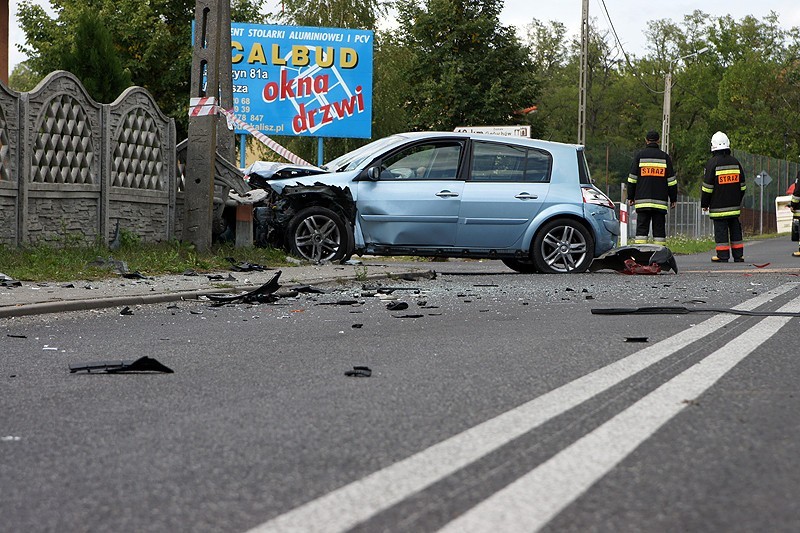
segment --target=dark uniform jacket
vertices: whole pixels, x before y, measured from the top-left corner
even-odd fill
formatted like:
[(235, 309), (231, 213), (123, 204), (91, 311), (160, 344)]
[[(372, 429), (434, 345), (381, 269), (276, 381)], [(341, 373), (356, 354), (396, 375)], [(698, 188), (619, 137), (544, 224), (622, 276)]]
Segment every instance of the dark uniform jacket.
[(791, 201), (790, 206), (793, 212), (793, 218), (796, 219), (800, 218), (800, 170), (798, 172), (791, 195)]
[(677, 201), (677, 181), (670, 156), (659, 148), (656, 143), (648, 143), (646, 148), (636, 154), (628, 178), (628, 198), (634, 200), (634, 206), (636, 210), (645, 209), (650, 209), (668, 211), (670, 203)]
[(738, 160), (727, 151), (717, 151), (707, 163), (702, 187), (701, 202), (701, 208), (708, 208), (710, 218), (719, 218), (738, 217), (741, 212), (741, 204), (746, 188), (744, 172)]

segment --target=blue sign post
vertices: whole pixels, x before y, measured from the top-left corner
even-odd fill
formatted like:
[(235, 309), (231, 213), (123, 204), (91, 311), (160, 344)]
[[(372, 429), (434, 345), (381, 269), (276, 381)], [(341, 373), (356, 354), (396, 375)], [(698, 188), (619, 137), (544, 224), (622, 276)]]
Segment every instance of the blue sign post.
[(371, 137), (372, 110), (373, 32), (365, 30), (232, 23), (231, 28), (233, 97), (235, 116), (267, 135), (367, 138)]

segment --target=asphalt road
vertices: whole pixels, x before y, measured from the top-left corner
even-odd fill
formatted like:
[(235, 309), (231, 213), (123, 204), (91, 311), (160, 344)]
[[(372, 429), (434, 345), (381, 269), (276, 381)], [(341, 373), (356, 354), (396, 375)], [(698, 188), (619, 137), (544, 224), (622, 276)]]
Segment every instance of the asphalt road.
[[(2, 407), (0, 418), (0, 531), (41, 531), (365, 531), (797, 531), (796, 489), (800, 481), (800, 403), (796, 381), (800, 366), (794, 340), (798, 318), (701, 312), (701, 308), (800, 312), (800, 261), (789, 257), (793, 243), (767, 240), (746, 247), (746, 264), (711, 265), (708, 254), (679, 258), (679, 275), (625, 276), (611, 272), (566, 276), (516, 274), (494, 262), (435, 262), (435, 280), (379, 282), (396, 301), (374, 295), (379, 283), (331, 285), (324, 294), (305, 294), (271, 304), (212, 307), (207, 301), (139, 306), (127, 317), (113, 309), (13, 318), (0, 321)], [(174, 370), (174, 374), (70, 374), (72, 363), (135, 358), (150, 355)], [(592, 309), (674, 305), (698, 312), (659, 315), (597, 315)], [(353, 366), (369, 366), (370, 378), (344, 376)], [(387, 310), (393, 302), (406, 302), (408, 309)]]

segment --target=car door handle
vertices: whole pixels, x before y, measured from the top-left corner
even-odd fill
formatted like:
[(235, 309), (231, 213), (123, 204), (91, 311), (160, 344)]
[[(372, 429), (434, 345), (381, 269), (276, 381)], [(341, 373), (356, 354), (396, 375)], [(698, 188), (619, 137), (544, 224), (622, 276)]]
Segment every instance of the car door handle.
[(449, 191), (450, 190), (444, 190), (437, 193), (436, 192), (436, 196), (444, 198), (454, 197), (458, 197), (459, 195), (458, 193)]
[(533, 199), (538, 199), (538, 195), (531, 194), (526, 192), (524, 192), (515, 196), (515, 198), (524, 200)]

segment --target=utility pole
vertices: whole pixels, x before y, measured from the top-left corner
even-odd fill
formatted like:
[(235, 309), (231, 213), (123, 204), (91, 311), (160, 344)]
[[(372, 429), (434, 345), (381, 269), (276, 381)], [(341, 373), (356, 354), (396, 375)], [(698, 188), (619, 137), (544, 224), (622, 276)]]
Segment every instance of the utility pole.
[(589, 7), (589, 0), (582, 0), (582, 20), (581, 43), (580, 78), (578, 121), (578, 144), (585, 145), (586, 139), (586, 116), (587, 94), (588, 64), (589, 24), (589, 17), (588, 13)]
[(672, 75), (674, 66), (680, 61), (703, 53), (709, 50), (709, 47), (704, 47), (694, 52), (686, 55), (674, 60), (669, 63), (668, 71), (665, 76), (665, 82), (663, 106), (661, 149), (667, 153), (669, 149), (670, 123), (671, 101)]
[[(213, 195), (219, 119), (214, 106), (224, 104), (220, 99), (220, 54), (223, 49), (228, 56), (228, 65), (230, 65), (230, 46), (222, 47), (222, 42), (230, 42), (230, 6), (227, 0), (196, 0), (195, 21), (190, 96), (192, 100), (210, 98), (205, 112), (196, 116), (189, 114), (187, 158), (184, 176), (184, 191), (185, 195), (184, 212), (183, 239), (195, 245), (197, 251), (206, 251), (211, 248), (213, 216)], [(227, 27), (228, 32), (223, 41), (222, 27)], [(227, 24), (223, 23), (227, 13)], [(230, 66), (227, 72), (230, 78)], [(222, 6), (227, 3), (227, 10)]]

